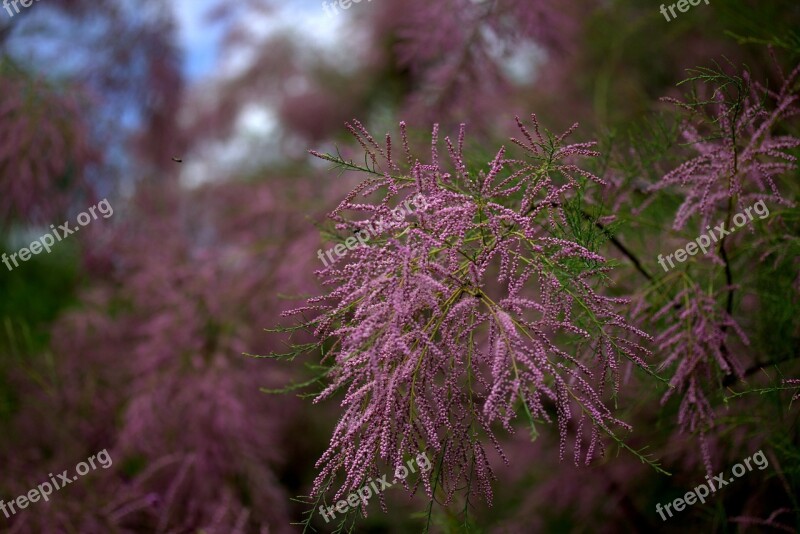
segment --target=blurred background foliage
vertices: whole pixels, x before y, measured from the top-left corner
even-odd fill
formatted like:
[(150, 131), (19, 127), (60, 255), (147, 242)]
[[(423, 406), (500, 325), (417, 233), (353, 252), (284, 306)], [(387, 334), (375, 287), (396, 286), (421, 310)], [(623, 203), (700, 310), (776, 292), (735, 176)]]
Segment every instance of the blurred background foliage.
[[(786, 73), (800, 62), (800, 5), (794, 0), (705, 2), (667, 23), (654, 3), (641, 0), (495, 0), (378, 0), (358, 4), (328, 19), (318, 2), (113, 0), (49, 0), (0, 20), (0, 251), (9, 255), (106, 196), (116, 212), (12, 271), (0, 266), (0, 498), (8, 500), (105, 448), (115, 461), (111, 469), (99, 471), (0, 523), (11, 532), (295, 532), (309, 506), (292, 498), (307, 493), (338, 413), (336, 401), (317, 406), (291, 395), (269, 396), (260, 391), (314, 376), (301, 366), (252, 360), (242, 355), (281, 349), (281, 339), (266, 333), (299, 298), (317, 293), (319, 226), (357, 179), (348, 172), (340, 176), (306, 154), (309, 148), (363, 157), (342, 124), (355, 116), (378, 135), (407, 120), (415, 143), (426, 145), (434, 122), (450, 135), (461, 122), (468, 124), (471, 164), (482, 164), (513, 132), (515, 115), (535, 113), (550, 130), (560, 131), (580, 121), (579, 137), (598, 139), (604, 155), (594, 172), (613, 179), (617, 190), (587, 194), (593, 214), (617, 217), (608, 230), (640, 256), (647, 271), (657, 274), (656, 254), (682, 242), (669, 229), (680, 198), (667, 192), (653, 199), (645, 188), (685, 160), (677, 115), (658, 98), (683, 95), (687, 68), (746, 64), (754, 80), (780, 85), (769, 47)], [(779, 379), (798, 376), (800, 256), (798, 208), (781, 208), (782, 227), (736, 261), (753, 291), (738, 294), (736, 308), (752, 342), (747, 350), (753, 372), (715, 398), (720, 425), (711, 439), (715, 467), (721, 471), (763, 447), (771, 468), (749, 473), (718, 495), (663, 524), (654, 508), (701, 483), (705, 473), (694, 436), (676, 431), (677, 402), (658, 405), (663, 392), (640, 378), (620, 395), (621, 418), (634, 424), (628, 443), (658, 456), (673, 476), (664, 478), (613, 447), (602, 461), (580, 469), (557, 459), (557, 432), (550, 427), (532, 444), (523, 428), (504, 443), (511, 465), (496, 463), (495, 505), (459, 502), (452, 510), (433, 507), (434, 532), (800, 531), (798, 409)], [(387, 496), (388, 514), (373, 502), (355, 532), (420, 532), (428, 501), (396, 491)], [(603, 243), (620, 265), (614, 292), (641, 293), (648, 282), (609, 242)], [(798, 200), (798, 171), (784, 180), (786, 198)], [(798, 136), (796, 119), (777, 126), (778, 133)], [(334, 528), (314, 519), (319, 532)]]

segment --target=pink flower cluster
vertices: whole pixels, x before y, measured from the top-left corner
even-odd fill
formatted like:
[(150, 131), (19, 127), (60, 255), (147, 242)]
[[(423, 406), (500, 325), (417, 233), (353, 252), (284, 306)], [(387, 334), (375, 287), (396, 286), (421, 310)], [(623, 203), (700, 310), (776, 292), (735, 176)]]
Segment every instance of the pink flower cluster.
[(88, 128), (81, 118), (82, 108), (79, 95), (74, 94), (60, 95), (43, 81), (0, 76), (0, 188), (0, 226), (13, 222), (49, 224), (64, 216), (70, 203), (80, 198), (85, 202), (92, 192), (83, 174), (86, 164), (96, 160), (97, 156), (90, 144)]
[[(381, 146), (358, 121), (349, 126), (366, 153), (366, 178), (329, 215), (340, 228), (361, 228), (413, 195), (424, 194), (429, 208), (380, 244), (356, 248), (345, 263), (335, 263), (317, 272), (331, 291), (286, 314), (318, 313), (310, 323), (318, 339), (332, 342), (324, 361), (331, 365), (330, 383), (316, 399), (317, 403), (343, 389), (342, 413), (327, 450), (319, 460), (314, 492), (324, 491), (340, 471), (345, 474), (335, 499), (360, 487), (368, 477), (377, 475), (381, 461), (395, 467), (416, 450), (432, 450), (442, 468), (422, 481), (429, 496), (433, 493), (432, 480), (437, 477), (449, 500), (460, 485), (476, 475), (482, 495), (490, 501), (492, 472), (484, 444), (489, 441), (503, 458), (492, 424), (496, 422), (508, 430), (520, 404), (528, 415), (529, 423), (558, 421), (561, 457), (566, 453), (568, 424), (575, 423), (575, 459), (589, 463), (603, 448), (600, 433), (614, 435), (613, 427), (631, 428), (614, 416), (602, 398), (607, 378), (617, 391), (623, 361), (648, 369), (644, 359), (650, 353), (637, 339), (650, 339), (615, 310), (628, 300), (599, 294), (596, 285), (610, 269), (601, 255), (581, 244), (570, 234), (567, 207), (571, 194), (584, 182), (603, 182), (577, 165), (577, 159), (596, 156), (592, 143), (565, 144), (576, 125), (560, 136), (541, 131), (534, 115), (532, 131), (517, 119), (522, 138), (511, 141), (523, 150), (521, 157), (511, 158), (503, 146), (484, 170), (472, 170), (463, 149), (465, 130), (463, 124), (455, 141), (444, 138), (445, 154), (441, 155), (438, 126), (433, 129), (429, 159), (424, 163), (411, 151), (404, 122), (400, 124), (402, 145), (398, 155), (390, 135)], [(315, 154), (341, 165), (356, 166), (330, 155)], [(352, 220), (346, 213), (364, 213), (366, 219)]]
[[(793, 205), (779, 192), (774, 178), (797, 169), (797, 159), (791, 152), (800, 146), (800, 139), (789, 135), (776, 135), (774, 131), (784, 121), (800, 114), (800, 97), (794, 87), (800, 73), (800, 65), (784, 80), (778, 91), (751, 82), (749, 73), (745, 72), (740, 79), (742, 94), (729, 96), (720, 88), (715, 88), (710, 99), (710, 109), (693, 107), (674, 99), (664, 99), (690, 111), (682, 131), (685, 142), (696, 155), (665, 175), (661, 181), (651, 187), (653, 191), (676, 187), (682, 189), (684, 200), (675, 217), (674, 226), (676, 230), (682, 229), (693, 215), (699, 215), (701, 228), (711, 224), (720, 210), (726, 211), (729, 200), (735, 200), (734, 208), (740, 210), (760, 200), (786, 206)], [(715, 131), (708, 131), (711, 125)]]

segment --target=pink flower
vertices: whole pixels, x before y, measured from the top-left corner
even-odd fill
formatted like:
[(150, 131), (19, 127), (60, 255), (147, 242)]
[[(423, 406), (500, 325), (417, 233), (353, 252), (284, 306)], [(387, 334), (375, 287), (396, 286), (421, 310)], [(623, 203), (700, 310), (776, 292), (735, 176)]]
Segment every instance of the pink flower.
[(719, 306), (716, 296), (705, 292), (699, 284), (692, 284), (680, 291), (652, 317), (653, 322), (666, 317), (668, 326), (655, 340), (658, 349), (666, 355), (660, 366), (659, 371), (675, 367), (670, 383), (671, 388), (662, 396), (662, 405), (674, 395), (682, 395), (677, 423), (684, 431), (699, 434), (701, 448), (707, 470), (711, 473), (711, 459), (705, 435), (714, 424), (714, 410), (706, 395), (718, 388), (723, 375), (731, 375), (741, 379), (744, 370), (732, 347), (728, 333), (733, 331), (743, 344), (749, 344), (749, 340), (736, 321)]
[[(317, 403), (343, 390), (341, 415), (327, 450), (317, 464), (321, 469), (313, 490), (321, 493), (340, 471), (345, 475), (335, 500), (378, 474), (382, 461), (391, 467), (422, 448), (439, 456), (443, 465), (439, 483), (449, 499), (475, 473), (481, 495), (491, 501), (491, 473), (484, 448), (487, 441), (503, 456), (491, 423), (500, 422), (508, 431), (521, 405), (533, 421), (558, 421), (561, 456), (565, 455), (568, 421), (576, 420), (613, 435), (612, 427), (631, 428), (614, 416), (601, 397), (606, 375), (612, 376), (616, 391), (623, 359), (647, 369), (643, 358), (650, 353), (636, 339), (650, 336), (630, 325), (615, 309), (628, 301), (596, 293), (597, 282), (609, 269), (602, 256), (580, 244), (568, 229), (567, 202), (580, 182), (603, 182), (575, 164), (579, 158), (596, 156), (592, 143), (564, 144), (575, 127), (560, 136), (542, 132), (534, 115), (532, 132), (518, 120), (523, 139), (512, 142), (523, 149), (523, 157), (510, 158), (503, 146), (484, 170), (472, 169), (464, 154), (464, 125), (455, 142), (445, 137), (446, 155), (440, 154), (438, 127), (434, 127), (429, 162), (423, 163), (410, 150), (404, 123), (400, 124), (403, 153), (399, 154), (389, 135), (382, 146), (356, 120), (348, 126), (366, 152), (366, 167), (321, 153), (314, 154), (346, 168), (359, 168), (369, 175), (330, 214), (338, 229), (348, 232), (369, 226), (406, 200), (422, 194), (428, 207), (414, 214), (413, 220), (395, 224), (388, 235), (357, 248), (317, 273), (330, 292), (287, 314), (318, 313), (308, 324), (320, 340), (329, 340), (330, 383), (316, 398)], [(599, 432), (593, 432), (583, 461), (590, 462), (598, 447)], [(427, 494), (432, 495), (431, 479), (422, 479)]]
[(82, 119), (82, 104), (76, 95), (61, 94), (41, 80), (15, 78), (0, 74), (0, 226), (14, 221), (26, 224), (45, 223), (50, 224), (62, 221), (71, 202), (79, 200), (85, 204), (92, 191), (84, 177), (84, 167), (98, 156), (89, 146), (87, 125)]
[(728, 212), (735, 208), (740, 211), (760, 199), (788, 206), (793, 204), (783, 197), (776, 184), (776, 178), (797, 169), (797, 161), (791, 151), (800, 146), (800, 139), (790, 135), (776, 135), (775, 131), (781, 122), (800, 113), (795, 85), (800, 69), (799, 65), (783, 82), (777, 92), (752, 82), (747, 71), (740, 77), (723, 75), (704, 70), (697, 72), (698, 78), (712, 81), (717, 84), (707, 102), (692, 102), (685, 104), (673, 99), (663, 99), (678, 105), (689, 112), (683, 130), (683, 136), (690, 151), (696, 155), (665, 175), (661, 181), (649, 189), (658, 190), (677, 187), (684, 200), (675, 217), (674, 226), (676, 230), (683, 228), (693, 215), (699, 215), (701, 229), (717, 221), (717, 213)]

